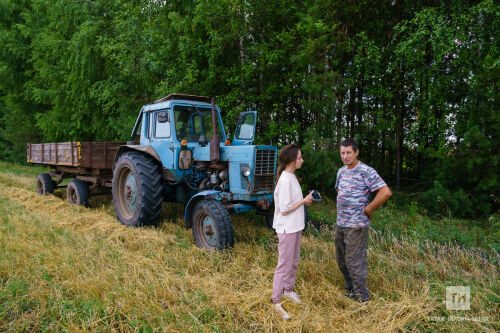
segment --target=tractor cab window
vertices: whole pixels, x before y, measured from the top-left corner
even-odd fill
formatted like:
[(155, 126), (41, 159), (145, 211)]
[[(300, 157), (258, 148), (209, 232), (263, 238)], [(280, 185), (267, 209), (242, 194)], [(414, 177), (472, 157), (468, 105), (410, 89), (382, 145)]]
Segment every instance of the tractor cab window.
[(147, 136), (148, 138), (152, 138), (153, 128), (154, 121), (153, 118), (153, 113), (151, 112), (149, 112), (147, 113), (148, 117), (148, 132)]
[(170, 121), (168, 111), (157, 111), (159, 112), (155, 112), (155, 119), (156, 117), (155, 126), (155, 137), (160, 138), (167, 138), (171, 136)]
[[(201, 135), (205, 135), (208, 139), (212, 134), (212, 130), (211, 109), (208, 107), (177, 106), (176, 106), (174, 108), (175, 129), (177, 140), (182, 141), (180, 140), (186, 139), (190, 142), (198, 142)], [(217, 134), (222, 138), (219, 121), (217, 117), (216, 122)]]
[(132, 134), (132, 138), (136, 141), (138, 142), (140, 139), (142, 127), (142, 113), (141, 116), (136, 122), (136, 126), (135, 124), (134, 130)]
[(256, 121), (254, 113), (247, 113), (241, 115), (236, 129), (236, 138), (242, 140), (252, 140), (254, 137), (255, 125)]

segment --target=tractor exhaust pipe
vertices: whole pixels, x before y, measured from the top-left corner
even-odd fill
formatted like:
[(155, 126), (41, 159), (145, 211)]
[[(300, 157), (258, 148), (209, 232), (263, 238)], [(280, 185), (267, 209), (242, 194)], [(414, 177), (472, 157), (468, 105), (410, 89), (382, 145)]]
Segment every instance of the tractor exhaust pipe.
[(215, 105), (215, 97), (212, 97), (211, 101), (212, 123), (212, 131), (213, 135), (211, 136), (210, 143), (210, 159), (213, 165), (219, 161), (220, 145), (220, 139), (217, 133)]

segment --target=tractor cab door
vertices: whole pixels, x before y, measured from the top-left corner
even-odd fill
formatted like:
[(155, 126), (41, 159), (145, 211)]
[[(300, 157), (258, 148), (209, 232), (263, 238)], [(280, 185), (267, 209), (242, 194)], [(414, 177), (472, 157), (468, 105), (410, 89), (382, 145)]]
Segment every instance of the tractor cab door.
[(240, 113), (236, 126), (235, 134), (231, 145), (250, 145), (253, 143), (255, 132), (257, 115), (257, 111), (248, 111)]
[(155, 149), (159, 156), (164, 167), (170, 169), (174, 163), (174, 148), (172, 136), (172, 117), (169, 109), (163, 109), (159, 110), (153, 110), (148, 113), (149, 118), (148, 121), (148, 130), (149, 144)]

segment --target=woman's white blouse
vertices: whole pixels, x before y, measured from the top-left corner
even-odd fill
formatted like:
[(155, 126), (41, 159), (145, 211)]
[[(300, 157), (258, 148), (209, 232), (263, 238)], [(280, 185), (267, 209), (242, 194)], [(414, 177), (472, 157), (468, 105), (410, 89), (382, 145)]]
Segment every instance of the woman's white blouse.
[(275, 188), (274, 195), (275, 210), (274, 214), (273, 227), (277, 233), (294, 233), (303, 230), (305, 225), (304, 209), (303, 204), (291, 213), (285, 216), (281, 213), (289, 211), (294, 204), (303, 200), (302, 190), (294, 173), (283, 171)]

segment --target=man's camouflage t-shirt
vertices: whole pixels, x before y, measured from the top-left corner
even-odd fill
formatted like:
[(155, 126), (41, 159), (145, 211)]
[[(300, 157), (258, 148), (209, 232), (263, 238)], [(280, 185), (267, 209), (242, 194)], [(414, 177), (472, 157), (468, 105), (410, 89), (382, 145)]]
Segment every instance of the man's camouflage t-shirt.
[(335, 188), (338, 189), (337, 200), (337, 225), (344, 227), (360, 228), (365, 228), (369, 226), (370, 221), (368, 217), (364, 212), (364, 208), (369, 204), (369, 194), (387, 185), (384, 181), (373, 168), (359, 161), (357, 165), (352, 169), (348, 169), (346, 165), (338, 170)]

